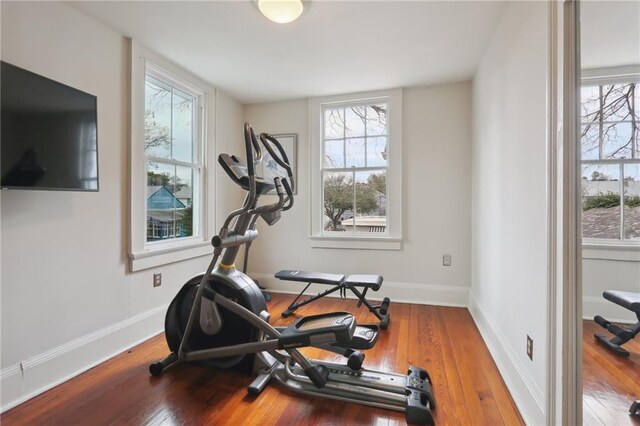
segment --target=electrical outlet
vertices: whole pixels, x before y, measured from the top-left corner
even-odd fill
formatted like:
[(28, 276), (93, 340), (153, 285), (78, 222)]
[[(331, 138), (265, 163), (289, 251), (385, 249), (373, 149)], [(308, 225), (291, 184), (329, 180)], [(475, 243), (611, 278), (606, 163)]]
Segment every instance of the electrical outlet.
[(155, 287), (159, 287), (161, 284), (162, 278), (162, 274), (160, 273), (154, 273), (153, 278), (153, 286)]
[(527, 336), (527, 354), (530, 359), (533, 360), (533, 340), (528, 334)]
[(452, 256), (449, 254), (444, 254), (443, 257), (443, 266), (451, 266), (452, 264)]

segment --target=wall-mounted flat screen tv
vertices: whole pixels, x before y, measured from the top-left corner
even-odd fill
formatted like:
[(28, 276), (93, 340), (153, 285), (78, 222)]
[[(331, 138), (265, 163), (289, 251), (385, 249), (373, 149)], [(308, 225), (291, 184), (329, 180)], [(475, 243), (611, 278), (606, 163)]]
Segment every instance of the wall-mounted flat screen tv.
[(2, 61), (0, 72), (0, 125), (1, 189), (65, 190), (74, 191), (98, 191), (97, 104), (97, 97)]

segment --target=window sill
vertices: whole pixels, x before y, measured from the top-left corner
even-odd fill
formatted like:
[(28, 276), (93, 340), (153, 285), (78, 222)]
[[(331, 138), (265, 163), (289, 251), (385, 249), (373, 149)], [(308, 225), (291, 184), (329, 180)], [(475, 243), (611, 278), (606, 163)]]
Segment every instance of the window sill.
[(383, 250), (401, 250), (402, 246), (402, 240), (398, 238), (388, 237), (359, 237), (317, 236), (310, 236), (311, 248), (345, 249)]
[(213, 249), (209, 241), (200, 241), (195, 242), (191, 241), (186, 243), (167, 246), (163, 245), (156, 247), (147, 248), (145, 251), (133, 253), (129, 255), (129, 268), (131, 272), (139, 271), (172, 263), (212, 254)]
[(582, 255), (583, 259), (608, 260), (640, 262), (640, 244), (636, 242), (630, 243), (625, 243), (615, 240), (605, 240), (601, 241), (595, 240), (585, 240), (582, 247), (583, 251)]

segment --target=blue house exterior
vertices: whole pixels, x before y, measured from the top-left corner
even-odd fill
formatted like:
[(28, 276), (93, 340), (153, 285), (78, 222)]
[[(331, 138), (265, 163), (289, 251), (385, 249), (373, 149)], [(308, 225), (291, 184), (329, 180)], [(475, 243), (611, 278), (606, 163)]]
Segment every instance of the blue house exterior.
[(182, 219), (185, 209), (188, 207), (181, 201), (168, 189), (162, 186), (147, 186), (147, 241), (153, 241), (187, 236), (187, 230), (183, 227)]

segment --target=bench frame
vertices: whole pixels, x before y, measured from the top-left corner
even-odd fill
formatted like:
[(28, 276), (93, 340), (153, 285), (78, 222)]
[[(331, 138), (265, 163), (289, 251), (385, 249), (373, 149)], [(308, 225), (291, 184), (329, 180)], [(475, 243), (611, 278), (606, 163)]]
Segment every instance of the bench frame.
[[(364, 304), (380, 321), (379, 326), (383, 329), (387, 329), (390, 321), (390, 315), (388, 311), (388, 307), (390, 302), (389, 298), (384, 298), (382, 303), (378, 305), (373, 305), (365, 298), (369, 287), (365, 286), (364, 291), (361, 292), (357, 287), (362, 287), (349, 282), (349, 277), (344, 278), (344, 275), (342, 279), (334, 284), (328, 284), (327, 282), (307, 281), (307, 284), (285, 311), (282, 312), (282, 317), (286, 318), (299, 308), (338, 291), (339, 291), (342, 298), (346, 298), (346, 291), (349, 290), (359, 299), (357, 305), (358, 308)], [(308, 298), (298, 302), (308, 288), (314, 283), (324, 285), (333, 285), (333, 287)], [(280, 279), (290, 281), (305, 282), (298, 280), (287, 280), (286, 278), (278, 277)]]

